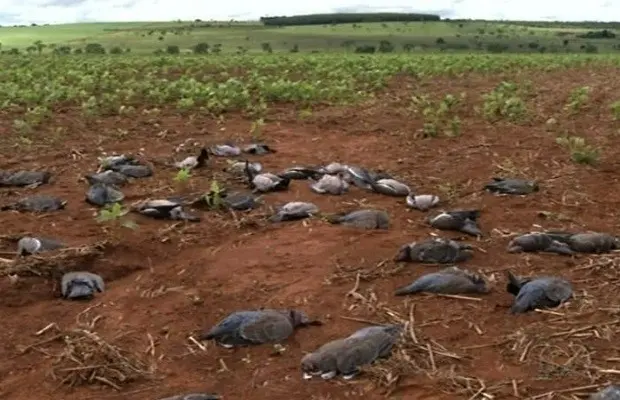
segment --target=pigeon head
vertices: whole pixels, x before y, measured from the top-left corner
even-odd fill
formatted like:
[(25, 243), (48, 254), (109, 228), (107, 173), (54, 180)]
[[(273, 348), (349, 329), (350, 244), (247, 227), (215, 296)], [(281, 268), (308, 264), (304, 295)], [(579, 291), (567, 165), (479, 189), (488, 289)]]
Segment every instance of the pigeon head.
[(516, 277), (513, 273), (509, 271), (507, 272), (508, 282), (506, 288), (507, 292), (511, 294), (516, 296), (524, 285), (532, 279)]
[(302, 311), (296, 310), (289, 310), (288, 313), (289, 318), (295, 327), (299, 327), (311, 325), (321, 325), (321, 322), (317, 320), (313, 320), (308, 317), (307, 314)]
[[(471, 274), (470, 277), (471, 282), (474, 283), (481, 293), (486, 293), (490, 292), (490, 288), (488, 287), (487, 283), (482, 276), (475, 274)], [(510, 290), (508, 290), (511, 294)]]
[(410, 249), (416, 244), (414, 243), (410, 244), (406, 244), (400, 247), (395, 257), (394, 256), (394, 261), (399, 262), (404, 262), (411, 261), (411, 258), (412, 260)]
[(535, 181), (533, 181), (528, 184), (533, 192), (538, 192), (540, 189), (538, 183)]
[(38, 239), (31, 237), (24, 237), (18, 241), (18, 255), (22, 256), (36, 253), (41, 247), (41, 243)]
[(302, 358), (301, 363), (301, 369), (304, 374), (311, 375), (317, 375), (322, 372), (320, 368), (321, 360), (321, 353), (317, 352), (307, 354)]

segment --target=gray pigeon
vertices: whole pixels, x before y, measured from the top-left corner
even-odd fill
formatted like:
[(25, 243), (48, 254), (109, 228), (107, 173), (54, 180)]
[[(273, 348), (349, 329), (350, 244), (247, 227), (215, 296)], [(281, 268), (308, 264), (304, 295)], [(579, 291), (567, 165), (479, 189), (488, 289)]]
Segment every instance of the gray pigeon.
[(410, 195), (411, 191), (410, 187), (403, 183), (391, 178), (383, 178), (377, 179), (376, 177), (372, 177), (368, 171), (362, 168), (360, 168), (361, 175), (365, 182), (369, 184), (371, 189), (375, 192), (386, 195), (396, 197), (405, 197)]
[(132, 206), (132, 210), (146, 216), (156, 219), (183, 220), (193, 222), (197, 222), (202, 221), (200, 217), (189, 214), (184, 211), (182, 207), (182, 202), (174, 201), (167, 199), (158, 199), (156, 200), (147, 200)]
[(482, 236), (482, 233), (477, 224), (477, 220), (480, 215), (480, 210), (460, 210), (456, 211), (442, 212), (436, 216), (428, 218), (430, 225), (436, 229), (458, 231), (473, 236)]
[(565, 243), (555, 240), (549, 235), (542, 232), (533, 232), (514, 237), (509, 243), (506, 250), (511, 253), (530, 252), (544, 252), (555, 253), (563, 255), (571, 255), (575, 252)]
[(153, 173), (151, 168), (146, 165), (142, 165), (121, 164), (109, 168), (112, 170), (118, 172), (129, 177), (136, 178), (144, 178), (152, 176)]
[(294, 166), (296, 167), (291, 167), (278, 174), (278, 176), (294, 180), (301, 180), (312, 179), (316, 180), (320, 179), (323, 175), (323, 173), (319, 172), (317, 168), (312, 167)]
[(254, 192), (265, 192), (282, 191), (288, 189), (290, 183), (290, 179), (281, 177), (275, 174), (269, 173), (263, 173), (255, 174), (249, 166), (249, 162), (246, 161), (245, 171), (250, 185)]
[(464, 243), (460, 243), (450, 239), (440, 238), (430, 238), (425, 240), (404, 245), (400, 248), (394, 260), (397, 262), (417, 262), (435, 264), (448, 264), (462, 262), (471, 259), (473, 255), (472, 251), (472, 246)]
[(230, 157), (239, 156), (241, 153), (241, 149), (237, 146), (231, 143), (226, 143), (219, 145), (215, 145), (210, 148), (210, 151), (213, 155), (223, 157)]
[(95, 183), (88, 188), (86, 195), (86, 202), (93, 205), (100, 206), (104, 206), (107, 204), (111, 204), (120, 202), (124, 200), (124, 194), (115, 186), (102, 183)]
[(554, 308), (569, 300), (573, 295), (572, 285), (566, 279), (556, 277), (522, 278), (514, 276), (510, 271), (507, 271), (508, 277), (507, 291), (516, 296), (513, 304), (511, 308), (511, 314), (522, 313), (535, 309)]
[(438, 204), (440, 200), (438, 196), (434, 195), (425, 194), (421, 195), (415, 195), (411, 194), (406, 197), (406, 204), (410, 207), (422, 211), (426, 211), (430, 209)]
[(489, 183), (485, 185), (485, 190), (496, 193), (516, 195), (524, 195), (539, 191), (539, 185), (534, 181), (526, 180), (522, 179), (493, 177), (493, 182)]
[(388, 325), (384, 326), (373, 326), (360, 329), (347, 337), (328, 342), (315, 351), (304, 356), (301, 361), (301, 368), (304, 379), (310, 379), (314, 376), (319, 375), (324, 379), (330, 379), (338, 375), (342, 375), (344, 379), (353, 379), (360, 371), (360, 367), (371, 363), (380, 358), (388, 357), (403, 328), (401, 325)]
[(243, 152), (250, 154), (258, 155), (262, 155), (270, 153), (275, 153), (276, 151), (268, 145), (260, 143), (253, 143), (255, 144), (251, 144), (244, 147)]
[(340, 175), (329, 175), (325, 174), (317, 181), (311, 181), (310, 187), (313, 192), (320, 194), (342, 195), (348, 191), (349, 185)]
[(23, 187), (27, 186), (36, 187), (48, 183), (52, 175), (49, 171), (31, 171), (21, 170), (16, 172), (0, 171), (0, 187), (4, 186), (9, 187)]
[(237, 211), (241, 211), (253, 209), (259, 207), (261, 203), (258, 198), (249, 193), (233, 192), (235, 193), (226, 194), (222, 199), (223, 205), (229, 209)]
[[(246, 172), (246, 161), (236, 161), (230, 163), (227, 168), (224, 169), (224, 171), (229, 173), (232, 175), (239, 177), (244, 176), (242, 177), (247, 177)], [(248, 166), (252, 174), (256, 175), (263, 171), (263, 167), (261, 163), (257, 162), (248, 162)]]
[(487, 293), (490, 291), (485, 280), (481, 277), (453, 266), (434, 273), (430, 273), (422, 276), (409, 285), (396, 290), (395, 295), (399, 296), (424, 292), (431, 293), (456, 294), (483, 293)]
[(318, 169), (319, 172), (323, 174), (329, 174), (331, 175), (346, 171), (346, 165), (337, 162), (333, 162), (331, 163)]
[(207, 148), (202, 148), (197, 156), (196, 155), (187, 157), (183, 160), (174, 164), (177, 168), (182, 169), (186, 169), (191, 170), (204, 167), (209, 158)]
[(604, 388), (603, 388), (597, 392), (592, 394), (589, 398), (589, 400), (620, 400), (620, 385), (610, 385)]
[(47, 195), (35, 195), (23, 198), (14, 203), (0, 207), (0, 210), (14, 210), (22, 212), (48, 212), (60, 210), (65, 208), (67, 202), (56, 197)]
[(103, 292), (105, 288), (103, 280), (99, 275), (84, 271), (79, 271), (77, 272), (70, 272), (63, 275), (61, 282), (61, 286), (62, 296), (67, 299), (90, 299), (94, 296), (95, 292)]
[(99, 158), (100, 165), (100, 169), (103, 170), (111, 169), (111, 168), (122, 165), (139, 165), (139, 161), (132, 155), (121, 154), (121, 155), (102, 157)]
[(548, 234), (554, 235), (554, 238), (568, 244), (573, 251), (581, 253), (599, 254), (603, 253), (607, 253), (611, 251), (620, 249), (620, 239), (615, 236), (605, 233), (595, 232), (575, 233), (563, 238), (561, 233), (553, 232)]
[(319, 209), (315, 204), (307, 202), (303, 202), (293, 201), (295, 202), (290, 202), (278, 208), (275, 214), (270, 217), (269, 220), (271, 222), (275, 222), (290, 221), (302, 219), (310, 217), (318, 213)]
[(97, 183), (101, 183), (110, 185), (121, 186), (125, 185), (129, 181), (126, 175), (111, 170), (107, 170), (99, 173), (85, 175), (85, 178), (91, 186)]
[(303, 311), (288, 309), (263, 309), (254, 311), (238, 311), (229, 315), (208, 331), (200, 336), (200, 340), (214, 340), (223, 347), (230, 348), (237, 346), (255, 345), (269, 343), (279, 343), (287, 339), (297, 328), (312, 325), (321, 325), (319, 321), (310, 320)]
[(372, 209), (362, 209), (343, 214), (338, 214), (327, 217), (328, 222), (335, 224), (339, 224), (350, 227), (365, 229), (389, 229), (390, 222), (389, 215), (384, 211)]
[(186, 394), (173, 396), (160, 399), (158, 400), (220, 400), (221, 398), (219, 395), (203, 393), (189, 393), (191, 394)]
[(38, 237), (25, 236), (20, 239), (17, 244), (17, 251), (18, 255), (24, 256), (47, 251), (51, 251), (66, 247), (63, 243), (54, 239)]

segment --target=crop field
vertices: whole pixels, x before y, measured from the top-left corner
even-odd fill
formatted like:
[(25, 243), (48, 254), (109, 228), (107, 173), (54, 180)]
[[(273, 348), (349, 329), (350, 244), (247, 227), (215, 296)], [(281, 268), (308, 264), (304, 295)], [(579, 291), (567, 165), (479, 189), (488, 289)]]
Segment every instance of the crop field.
[[(223, 53), (306, 52), (353, 52), (361, 46), (375, 46), (378, 52), (440, 52), (451, 51), (491, 53), (593, 53), (618, 52), (620, 48), (614, 32), (618, 27), (612, 23), (606, 24), (586, 23), (573, 25), (556, 23), (529, 24), (525, 22), (441, 20), (443, 21), (377, 22), (287, 26), (270, 26), (255, 22), (227, 22), (203, 21), (100, 23), (4, 27), (0, 28), (1, 50), (5, 52), (17, 51), (30, 53), (45, 52), (76, 52), (87, 51), (87, 44), (100, 44), (109, 52), (153, 53), (178, 51), (182, 53), (192, 52), (196, 45), (205, 43)], [(605, 29), (613, 34), (608, 37), (602, 37), (598, 34)], [(390, 46), (379, 47), (382, 42), (387, 42)]]
[[(0, 262), (0, 399), (155, 399), (196, 391), (217, 393), (224, 399), (341, 399), (363, 396), (367, 399), (577, 399), (585, 396), (618, 376), (620, 304), (615, 292), (620, 280), (620, 260), (616, 253), (565, 256), (543, 253), (508, 253), (506, 246), (514, 235), (543, 230), (617, 232), (620, 198), (620, 85), (617, 75), (620, 57), (609, 55), (512, 55), (300, 54), (277, 53), (261, 55), (175, 56), (134, 55), (0, 56), (0, 165), (2, 170), (50, 170), (51, 182), (35, 187), (1, 187), (0, 207), (35, 194), (53, 195), (67, 202), (64, 209), (41, 213), (1, 211)], [(386, 196), (353, 186), (342, 196), (313, 193), (307, 180), (292, 180), (287, 190), (261, 195), (262, 206), (250, 211), (232, 211), (214, 207), (187, 209), (201, 218), (200, 222), (155, 220), (131, 211), (131, 205), (140, 200), (204, 194), (210, 190), (249, 190), (247, 183), (226, 172), (232, 159), (261, 162), (265, 171), (277, 173), (291, 166), (343, 163), (387, 172), (419, 194), (436, 194), (442, 202), (427, 212), (408, 208), (404, 198)], [(394, 290), (442, 266), (393, 261), (401, 245), (435, 236), (464, 241), (474, 246), (473, 258), (458, 265), (483, 276), (492, 290), (488, 294), (394, 296)], [(403, 323), (407, 326), (389, 358), (366, 365), (356, 379), (303, 380), (299, 360), (325, 343), (377, 323)], [(197, 337), (234, 310), (263, 308), (298, 308), (324, 324), (302, 328), (283, 343), (227, 349)], [(153, 167), (153, 177), (132, 180), (122, 188), (125, 199), (109, 210), (87, 204), (85, 175), (97, 171), (99, 156), (130, 153)], [(509, 312), (514, 296), (506, 292), (507, 270), (522, 276), (560, 275), (572, 283), (575, 297), (558, 307), (514, 315)], [(365, 230), (332, 224), (319, 217), (276, 223), (267, 220), (275, 208), (290, 201), (311, 201), (327, 214), (370, 208), (387, 211), (391, 221), (388, 230)], [(210, 157), (205, 167), (184, 175), (170, 163), (229, 140), (241, 146), (258, 141), (276, 150), (272, 154)], [(105, 290), (86, 302), (61, 299), (59, 284), (62, 273), (77, 270), (95, 272), (105, 280)], [(479, 209), (481, 238), (431, 228), (426, 218), (442, 210)], [(541, 190), (524, 196), (499, 196), (482, 190), (496, 176), (537, 180)], [(68, 248), (15, 258), (17, 240), (28, 234), (60, 239)]]

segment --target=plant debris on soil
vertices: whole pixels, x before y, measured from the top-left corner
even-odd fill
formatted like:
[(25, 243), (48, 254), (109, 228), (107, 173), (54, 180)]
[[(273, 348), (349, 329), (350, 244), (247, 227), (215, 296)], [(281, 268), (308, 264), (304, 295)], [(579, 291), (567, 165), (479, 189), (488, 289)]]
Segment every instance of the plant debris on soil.
[[(42, 137), (62, 126), (62, 141), (43, 140), (25, 145), (8, 134), (1, 138), (0, 164), (13, 167), (53, 170), (52, 183), (33, 188), (1, 188), (0, 195), (6, 204), (33, 192), (59, 196), (68, 201), (66, 209), (47, 215), (2, 212), (3, 234), (29, 232), (62, 239), (70, 248), (13, 260), (14, 242), (3, 240), (0, 267), (0, 315), (4, 324), (1, 333), (0, 397), (15, 400), (77, 398), (157, 399), (176, 392), (207, 391), (231, 399), (273, 400), (366, 398), (459, 399), (581, 399), (619, 376), (620, 348), (615, 344), (620, 330), (620, 307), (615, 290), (620, 280), (620, 254), (562, 256), (539, 253), (509, 254), (505, 248), (511, 236), (533, 230), (618, 231), (620, 128), (607, 107), (620, 97), (617, 70), (593, 67), (549, 72), (469, 74), (455, 78), (397, 78), (373, 100), (356, 106), (318, 107), (301, 120), (291, 104), (268, 108), (260, 138), (278, 153), (247, 156), (274, 173), (295, 165), (323, 165), (336, 161), (387, 171), (410, 185), (418, 193), (438, 194), (445, 209), (481, 208), (480, 224), (485, 237), (464, 239), (474, 247), (474, 257), (463, 265), (489, 281), (490, 294), (469, 296), (422, 294), (402, 298), (394, 296), (394, 290), (440, 266), (391, 261), (401, 245), (436, 235), (458, 240), (463, 234), (432, 230), (424, 220), (429, 214), (407, 208), (405, 201), (353, 188), (342, 197), (313, 194), (306, 181), (292, 181), (288, 191), (263, 195), (264, 206), (250, 212), (194, 210), (202, 219), (199, 224), (131, 216), (138, 229), (96, 222), (97, 209), (83, 201), (86, 186), (78, 177), (96, 170), (101, 151), (130, 154), (139, 152), (150, 161), (168, 157), (180, 143), (250, 143), (253, 118), (229, 112), (220, 120), (198, 112), (190, 118), (164, 106), (156, 119), (141, 111), (130, 117), (104, 116), (84, 120), (78, 108), (65, 107), (55, 112), (41, 129)], [(363, 324), (400, 323), (407, 325), (391, 357), (366, 367), (355, 380), (302, 380), (299, 359), (328, 341), (351, 334)], [(321, 327), (298, 330), (273, 356), (274, 346), (256, 346), (231, 350), (196, 340), (196, 333), (209, 327), (234, 310), (264, 307), (295, 307), (325, 322)], [(226, 187), (239, 185), (223, 173), (227, 158), (213, 157), (204, 169), (196, 169), (185, 183), (174, 180), (178, 170), (156, 166), (152, 177), (134, 180), (124, 188), (125, 206), (139, 200), (207, 192), (214, 180)], [(514, 298), (505, 291), (507, 269), (520, 276), (559, 275), (573, 282), (575, 297), (558, 308), (513, 315), (508, 312)], [(265, 222), (270, 208), (291, 201), (311, 201), (328, 214), (364, 207), (383, 209), (390, 214), (391, 228), (384, 231), (366, 231), (332, 225), (318, 218), (273, 224)], [(423, 94), (434, 100), (465, 92), (471, 104), (458, 110), (460, 135), (424, 134), (424, 117), (411, 111), (411, 93)], [(481, 116), (483, 96), (503, 81), (528, 82), (528, 122), (517, 124), (503, 117), (492, 123)], [(107, 289), (96, 297), (98, 322), (73, 326), (88, 302), (61, 300), (56, 292), (61, 274), (82, 269), (102, 275)], [(497, 196), (481, 190), (492, 176), (511, 175), (539, 181), (541, 191), (525, 196)], [(596, 163), (580, 163), (555, 138), (566, 133), (583, 137), (602, 151)], [(572, 115), (563, 109), (574, 87), (590, 86), (590, 107)], [(5, 111), (0, 120), (0, 129), (7, 131), (19, 114)]]

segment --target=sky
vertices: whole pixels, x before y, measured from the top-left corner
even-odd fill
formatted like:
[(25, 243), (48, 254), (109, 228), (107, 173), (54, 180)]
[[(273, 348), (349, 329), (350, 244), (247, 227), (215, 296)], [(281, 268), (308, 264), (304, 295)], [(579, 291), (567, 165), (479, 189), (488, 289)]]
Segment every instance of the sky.
[(257, 19), (266, 15), (289, 15), (315, 13), (344, 12), (378, 12), (383, 11), (436, 13), (446, 18), (458, 18), (577, 21), (586, 20), (609, 21), (620, 21), (620, 0), (592, 0), (585, 3), (562, 0), (419, 0), (415, 1), (369, 0), (362, 3), (358, 0), (314, 0), (306, 2), (300, 1), (270, 0), (232, 0), (220, 1), (198, 0), (0, 0), (0, 25), (88, 22), (125, 21), (162, 21), (203, 19), (226, 20), (230, 19), (243, 20)]

